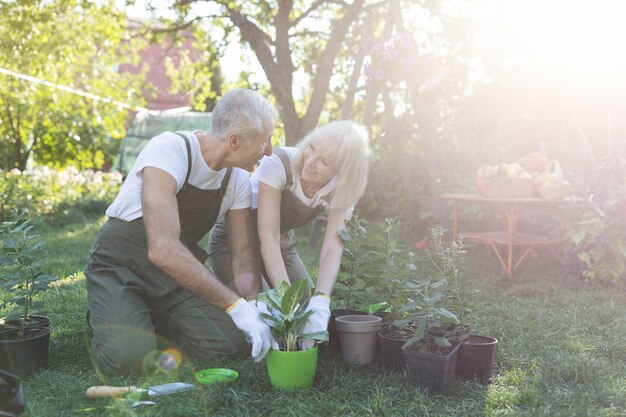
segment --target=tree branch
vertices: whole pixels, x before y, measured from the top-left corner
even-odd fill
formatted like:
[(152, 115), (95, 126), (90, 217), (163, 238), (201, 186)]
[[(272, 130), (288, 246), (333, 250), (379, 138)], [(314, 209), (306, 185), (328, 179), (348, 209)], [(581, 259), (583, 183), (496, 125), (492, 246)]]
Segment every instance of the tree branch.
[(321, 113), (332, 74), (333, 64), (335, 59), (351, 25), (358, 17), (363, 8), (364, 0), (354, 0), (354, 2), (346, 8), (345, 14), (339, 19), (334, 22), (329, 39), (323, 52), (322, 52), (313, 83), (313, 90), (310, 102), (303, 120), (302, 131), (310, 131), (316, 124)]
[(283, 70), (285, 80), (291, 86), (293, 82), (293, 73), (295, 69), (292, 59), (289, 41), (289, 31), (290, 27), (289, 16), (293, 7), (293, 0), (280, 0), (278, 13), (275, 18), (276, 36), (276, 59), (278, 67)]
[[(275, 62), (271, 51), (268, 44), (265, 40), (269, 38), (262, 30), (238, 11), (233, 9), (229, 9), (229, 17), (233, 24), (239, 28), (242, 38), (249, 43), (262, 67), (264, 72), (268, 79), (272, 91), (279, 104), (279, 111), (283, 120), (300, 120), (295, 110), (295, 105), (292, 92), (292, 86), (289, 80), (291, 76), (292, 70), (282, 68)], [(294, 127), (285, 123), (286, 134), (289, 139), (294, 133)]]

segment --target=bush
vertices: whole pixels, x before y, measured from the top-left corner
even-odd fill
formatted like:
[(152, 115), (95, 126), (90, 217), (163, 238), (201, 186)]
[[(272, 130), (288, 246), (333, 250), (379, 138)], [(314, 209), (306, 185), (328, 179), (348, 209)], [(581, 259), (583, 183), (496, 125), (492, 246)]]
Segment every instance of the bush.
[(109, 173), (89, 170), (81, 171), (71, 167), (59, 171), (43, 166), (29, 170), (21, 171), (15, 169), (8, 171), (0, 171), (0, 221), (7, 220), (6, 215), (13, 210), (22, 210), (28, 217), (32, 218), (60, 214), (65, 217), (70, 211), (79, 211), (88, 214), (98, 210), (102, 215), (107, 204), (114, 199), (122, 182), (122, 176), (119, 172)]
[(571, 225), (568, 231), (568, 237), (572, 252), (577, 259), (569, 259), (570, 263), (577, 261), (577, 267), (587, 283), (605, 286), (615, 286), (626, 290), (626, 187), (617, 189), (600, 202), (591, 204), (582, 215), (582, 219)]

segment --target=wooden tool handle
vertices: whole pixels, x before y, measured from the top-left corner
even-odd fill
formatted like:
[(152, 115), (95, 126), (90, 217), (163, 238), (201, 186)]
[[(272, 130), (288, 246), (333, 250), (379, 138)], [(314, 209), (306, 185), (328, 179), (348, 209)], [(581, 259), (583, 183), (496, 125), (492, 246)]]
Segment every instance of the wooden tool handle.
[(118, 397), (120, 397), (127, 393), (137, 392), (137, 387), (135, 386), (118, 387), (112, 386), (92, 386), (87, 389), (86, 393), (87, 397), (92, 398)]

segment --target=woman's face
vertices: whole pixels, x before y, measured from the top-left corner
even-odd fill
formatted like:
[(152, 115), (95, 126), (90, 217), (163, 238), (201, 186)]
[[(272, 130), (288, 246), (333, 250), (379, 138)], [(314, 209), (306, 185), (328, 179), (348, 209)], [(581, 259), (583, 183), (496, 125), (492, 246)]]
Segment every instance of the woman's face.
[(327, 155), (323, 155), (317, 151), (314, 144), (311, 144), (305, 148), (303, 155), (303, 166), (302, 171), (300, 174), (301, 179), (306, 181), (320, 183), (326, 183), (337, 174), (338, 170), (333, 165)]

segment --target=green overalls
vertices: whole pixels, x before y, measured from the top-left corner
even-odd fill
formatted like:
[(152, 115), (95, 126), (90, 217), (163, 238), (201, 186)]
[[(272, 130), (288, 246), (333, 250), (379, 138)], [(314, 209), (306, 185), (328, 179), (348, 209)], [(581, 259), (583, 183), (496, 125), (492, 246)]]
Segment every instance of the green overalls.
[[(309, 282), (309, 287), (313, 286), (310, 276), (295, 247), (299, 243), (292, 229), (311, 223), (324, 209), (323, 205), (308, 207), (288, 189), (293, 185), (293, 178), (290, 160), (286, 152), (280, 148), (276, 148), (273, 152), (279, 157), (285, 169), (286, 175), (286, 184), (281, 193), (280, 220), (280, 248), (289, 279), (292, 283), (296, 280), (305, 279)], [(214, 272), (223, 281), (233, 280), (232, 261), (225, 223), (221, 222), (214, 226), (211, 236), (209, 250), (209, 254)], [(261, 267), (262, 273), (270, 285), (263, 263), (258, 235), (256, 209), (252, 213), (256, 256)], [(323, 198), (323, 202), (328, 202), (331, 197), (332, 192)]]
[[(91, 346), (94, 361), (104, 372), (125, 374), (145, 370), (147, 358), (153, 357), (158, 344), (160, 348), (168, 346), (170, 340), (179, 348), (188, 353), (208, 359), (216, 354), (229, 355), (241, 355), (249, 353), (249, 347), (243, 335), (224, 311), (191, 294), (149, 261), (146, 234), (143, 217), (129, 222), (110, 217), (100, 230), (90, 251), (85, 271), (88, 294), (89, 323), (94, 331)], [(184, 185), (178, 193), (177, 198), (181, 231), (180, 241), (188, 247), (199, 261), (204, 263), (208, 255), (198, 246), (198, 242), (210, 229), (216, 221), (231, 173), (229, 168), (220, 188), (216, 190), (202, 190), (188, 184), (191, 167), (191, 153), (189, 139), (179, 134), (185, 140), (188, 156), (188, 170)], [(157, 341), (155, 330), (166, 337)]]

